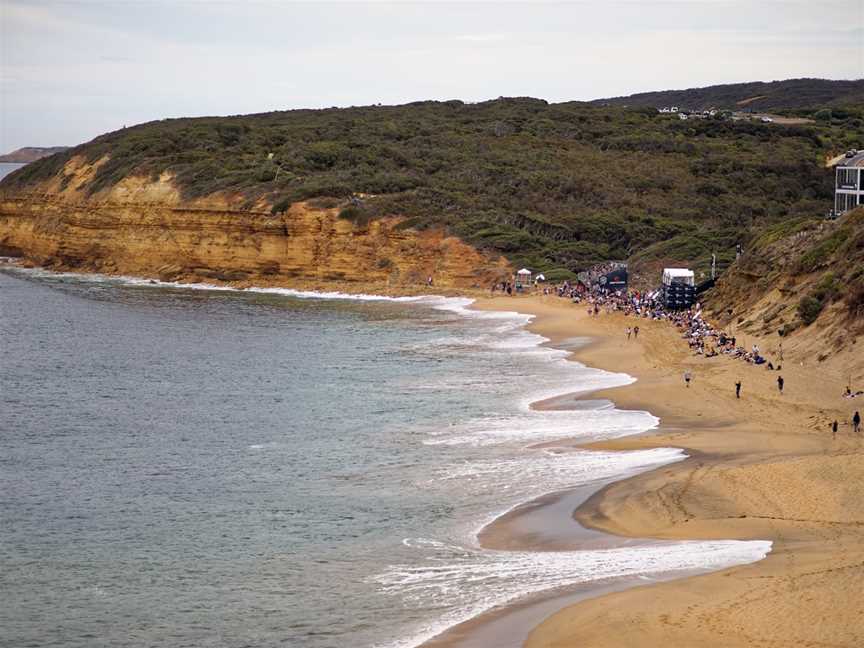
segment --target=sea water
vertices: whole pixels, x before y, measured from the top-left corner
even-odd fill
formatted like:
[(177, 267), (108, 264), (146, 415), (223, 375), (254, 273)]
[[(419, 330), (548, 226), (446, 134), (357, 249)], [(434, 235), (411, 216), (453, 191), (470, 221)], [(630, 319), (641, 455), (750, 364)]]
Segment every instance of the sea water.
[(22, 163), (16, 163), (0, 162), (0, 181), (7, 175), (20, 168), (25, 165)]
[(682, 459), (684, 453), (671, 447), (624, 453), (549, 451), (532, 445), (562, 438), (597, 439), (640, 433), (657, 425), (655, 416), (602, 405), (581, 411), (534, 412), (528, 404), (545, 396), (624, 384), (632, 378), (581, 366), (525, 330), (526, 315), (472, 311), (467, 300), (430, 297), (394, 299), (278, 290), (228, 290), (6, 268), (0, 274), (0, 596), (0, 645), (23, 646), (297, 646), (302, 648), (412, 646), (486, 609), (551, 589), (609, 578), (734, 564), (762, 558), (769, 543), (699, 542), (551, 553), (489, 551), (478, 547), (477, 531), (499, 514), (542, 494), (601, 482)]

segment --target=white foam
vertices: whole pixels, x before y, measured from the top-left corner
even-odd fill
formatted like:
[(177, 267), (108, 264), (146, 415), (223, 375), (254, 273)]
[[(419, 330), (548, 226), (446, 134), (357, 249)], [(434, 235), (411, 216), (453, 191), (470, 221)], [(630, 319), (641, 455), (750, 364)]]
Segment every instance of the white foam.
[(434, 477), (418, 484), (425, 490), (453, 490), (455, 484), (461, 494), (473, 501), (487, 501), (493, 498), (496, 506), (503, 507), (456, 532), (456, 536), (468, 546), (479, 547), (478, 534), (489, 524), (524, 503), (545, 495), (616, 478), (620, 479), (686, 459), (687, 455), (680, 448), (660, 448), (623, 452), (607, 452), (582, 450), (542, 449), (534, 448), (509, 456), (450, 464), (435, 470)]
[(687, 455), (680, 448), (654, 448), (643, 450), (622, 452), (540, 449), (525, 450), (513, 456), (477, 460), (445, 465), (433, 471), (433, 477), (420, 485), (429, 490), (453, 489), (453, 482), (458, 481), (460, 492), (474, 498), (492, 494), (510, 500), (515, 505), (551, 492), (634, 473), (685, 459)]
[(377, 644), (381, 648), (413, 648), (451, 627), (492, 609), (529, 595), (583, 583), (618, 577), (632, 577), (691, 570), (715, 570), (762, 560), (772, 548), (770, 541), (703, 541), (663, 543), (612, 549), (569, 552), (513, 552), (477, 550), (426, 539), (405, 540), (406, 545), (416, 549), (423, 556), (410, 565), (394, 565), (374, 580), (384, 592), (398, 599), (403, 607), (415, 609), (437, 608), (444, 599), (454, 607), (434, 622), (418, 627), (412, 636), (386, 644)]
[(529, 410), (512, 415), (492, 416), (484, 417), (430, 432), (432, 436), (423, 442), (428, 445), (464, 445), (476, 447), (494, 445), (523, 446), (542, 442), (567, 439), (598, 440), (616, 438), (640, 433), (656, 427), (660, 420), (646, 412), (603, 408), (592, 410), (535, 411)]
[[(451, 298), (434, 295), (404, 296), (392, 296), (358, 293), (348, 293), (337, 291), (322, 291), (304, 290), (276, 287), (252, 287), (244, 288), (200, 282), (173, 282), (122, 275), (107, 275), (96, 273), (56, 272), (40, 268), (27, 268), (11, 265), (10, 269), (26, 274), (44, 277), (67, 277), (84, 282), (121, 284), (146, 287), (227, 292), (272, 294), (304, 299), (327, 299), (365, 301), (386, 301), (410, 303), (425, 302), (433, 306), (442, 306), (442, 310), (452, 310), (445, 307), (450, 300), (458, 301), (454, 308), (460, 308), (466, 300), (461, 298)], [(467, 300), (470, 304), (474, 300)]]

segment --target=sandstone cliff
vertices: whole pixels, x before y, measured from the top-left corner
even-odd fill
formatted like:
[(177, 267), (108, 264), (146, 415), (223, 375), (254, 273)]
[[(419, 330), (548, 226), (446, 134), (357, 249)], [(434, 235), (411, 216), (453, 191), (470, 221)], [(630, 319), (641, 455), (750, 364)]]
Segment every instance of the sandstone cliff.
[(751, 334), (769, 342), (767, 351), (777, 357), (784, 355), (789, 361), (823, 363), (850, 380), (864, 372), (864, 353), (857, 347), (864, 332), (864, 208), (847, 213), (836, 221), (817, 219), (792, 220), (767, 229), (746, 249), (744, 255), (719, 280), (716, 287), (707, 294), (707, 309), (713, 320), (742, 339)]
[(507, 262), (483, 254), (441, 230), (416, 231), (400, 226), (401, 217), (383, 218), (361, 225), (338, 217), (339, 209), (298, 202), (281, 214), (271, 215), (268, 204), (245, 205), (241, 196), (215, 195), (194, 201), (183, 202), (168, 173), (157, 179), (129, 178), (104, 192), (88, 196), (78, 188), (95, 172), (95, 166), (74, 158), (66, 165), (62, 174), (27, 193), (4, 191), (0, 196), (0, 255), (19, 257), (30, 263), (60, 270), (76, 270), (155, 277), (165, 280), (246, 282), (251, 284), (296, 286), (333, 283), (361, 283), (383, 289), (403, 289), (424, 284), (427, 277), (432, 275), (436, 286), (462, 288), (485, 285), (508, 272)]

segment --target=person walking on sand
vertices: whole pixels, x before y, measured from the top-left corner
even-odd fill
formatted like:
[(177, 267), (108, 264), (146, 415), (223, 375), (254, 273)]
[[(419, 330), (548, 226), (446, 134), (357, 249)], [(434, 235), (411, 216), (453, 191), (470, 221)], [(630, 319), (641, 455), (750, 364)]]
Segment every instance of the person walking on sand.
[(735, 383), (735, 385), (736, 399), (740, 399), (740, 395), (742, 384), (740, 380)]
[(861, 417), (859, 412), (855, 411), (852, 421), (853, 425), (853, 430), (856, 434), (859, 432), (861, 423)]
[(683, 375), (685, 382), (686, 387), (689, 388), (689, 385), (692, 378), (692, 373), (688, 370), (686, 371), (685, 371)]
[(633, 330), (634, 338), (634, 340), (638, 338), (639, 328), (639, 326), (635, 326)]
[(626, 330), (627, 337), (628, 341), (630, 340), (632, 331), (631, 327), (628, 326)]
[(781, 394), (783, 393), (784, 383), (785, 382), (782, 376), (778, 376), (777, 381), (779, 391)]
[(832, 439), (836, 439), (836, 435), (838, 430), (838, 422), (835, 418), (831, 426), (832, 434)]

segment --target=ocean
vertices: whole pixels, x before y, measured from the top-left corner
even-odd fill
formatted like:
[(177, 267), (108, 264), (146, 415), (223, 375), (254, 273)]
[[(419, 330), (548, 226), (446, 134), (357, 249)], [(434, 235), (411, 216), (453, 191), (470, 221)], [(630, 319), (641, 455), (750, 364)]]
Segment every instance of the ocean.
[(7, 175), (12, 172), (25, 165), (21, 163), (14, 163), (0, 162), (0, 180)]
[(659, 423), (650, 413), (619, 410), (600, 401), (581, 411), (533, 411), (528, 404), (542, 397), (626, 384), (632, 378), (581, 366), (524, 329), (529, 317), (515, 313), (479, 313), (465, 299), (432, 297), (391, 299), (279, 290), (231, 290), (11, 268), (0, 270), (0, 443), (0, 644), (19, 647), (178, 646), (411, 647), (480, 612), (542, 592), (605, 579), (750, 562), (763, 556), (769, 543), (734, 542), (638, 543), (614, 549), (539, 553), (491, 551), (478, 547), (477, 531), (512, 507), (547, 493), (596, 484), (679, 460), (685, 455), (674, 447), (621, 453), (577, 451), (555, 452), (530, 446), (550, 440), (612, 438), (647, 431)]

